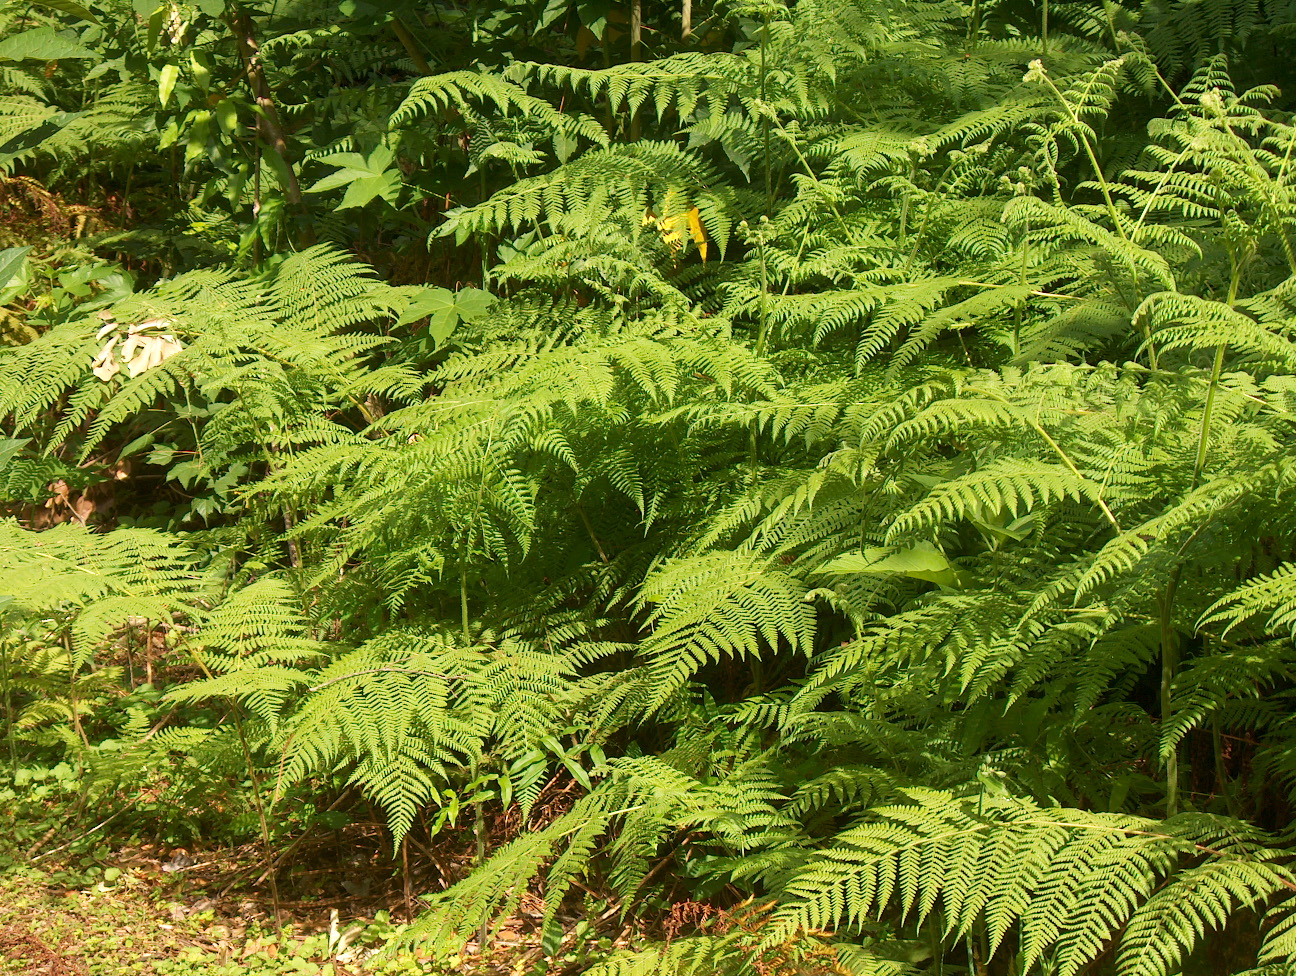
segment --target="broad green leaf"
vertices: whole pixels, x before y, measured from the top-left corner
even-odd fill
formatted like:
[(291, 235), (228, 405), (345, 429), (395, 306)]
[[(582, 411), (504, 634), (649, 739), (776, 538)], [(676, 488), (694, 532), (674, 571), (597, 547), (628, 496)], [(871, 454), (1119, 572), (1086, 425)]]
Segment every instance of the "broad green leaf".
[(346, 193), (336, 209), (339, 210), (364, 206), (378, 196), (386, 200), (393, 201), (401, 186), (400, 174), (393, 170), (376, 176), (368, 176), (355, 179), (349, 185)]
[(210, 56), (205, 52), (192, 51), (190, 55), (190, 70), (197, 85), (204, 91), (210, 90), (211, 76)]
[(52, 61), (63, 59), (77, 59), (100, 60), (99, 55), (50, 27), (44, 27), (23, 32), (0, 40), (0, 60), (13, 62), (28, 60)]
[(32, 0), (38, 5), (73, 16), (92, 23), (98, 24), (99, 22), (95, 15), (87, 8), (70, 0)]
[(163, 108), (167, 105), (173, 92), (180, 75), (180, 70), (178, 65), (170, 63), (162, 67), (159, 74), (159, 98)]
[(9, 248), (0, 252), (0, 293), (7, 291), (9, 287), (24, 269), (28, 253), (33, 249), (29, 246)]
[(568, 0), (549, 0), (539, 17), (535, 27), (535, 34), (538, 34), (551, 26), (568, 13)]
[(0, 438), (0, 469), (2, 469), (30, 442), (30, 438)]
[(415, 297), (397, 321), (397, 326), (409, 324), (425, 317), (429, 319), (428, 332), (439, 345), (449, 337), (461, 321), (473, 321), (485, 314), (494, 302), (493, 296), (479, 289), (465, 288), (457, 293), (439, 287), (427, 289)]
[(40, 124), (19, 133), (0, 145), (0, 165), (5, 165), (33, 149), (37, 148), (72, 122), (81, 117), (85, 113), (59, 113), (43, 120)]
[(961, 586), (960, 575), (944, 555), (928, 542), (921, 542), (909, 548), (891, 547), (867, 547), (862, 554), (852, 553), (840, 555), (814, 570), (819, 574), (853, 574), (896, 575), (936, 583), (943, 586), (956, 587)]
[(322, 157), (317, 161), (341, 168), (322, 178), (310, 187), (306, 192), (319, 193), (347, 187), (347, 192), (336, 209), (341, 210), (365, 205), (378, 196), (390, 202), (395, 202), (403, 182), (399, 169), (390, 168), (395, 154), (385, 146), (379, 146), (366, 158), (357, 153), (336, 153)]
[(230, 98), (224, 98), (217, 102), (214, 108), (214, 113), (220, 129), (227, 135), (232, 135), (238, 127), (238, 114), (236, 105)]
[(563, 131), (558, 131), (553, 134), (552, 142), (555, 155), (561, 163), (566, 163), (580, 146), (577, 138)]

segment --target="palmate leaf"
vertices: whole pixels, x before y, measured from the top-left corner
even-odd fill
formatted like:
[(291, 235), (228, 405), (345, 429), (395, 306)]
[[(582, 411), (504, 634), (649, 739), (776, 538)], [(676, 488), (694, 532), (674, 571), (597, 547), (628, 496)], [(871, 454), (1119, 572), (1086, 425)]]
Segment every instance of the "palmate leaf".
[(346, 187), (346, 193), (336, 209), (340, 210), (364, 206), (375, 198), (381, 198), (394, 204), (403, 184), (401, 172), (392, 166), (395, 156), (387, 146), (379, 146), (366, 158), (356, 153), (336, 153), (319, 157), (314, 161), (338, 167), (336, 171), (322, 178), (305, 191), (311, 193), (322, 193)]
[(396, 322), (397, 326), (406, 325), (424, 318), (428, 319), (427, 329), (438, 345), (443, 344), (461, 322), (473, 322), (486, 314), (494, 303), (493, 297), (488, 293), (479, 289), (469, 287), (453, 292), (445, 288), (431, 287), (419, 291), (411, 296)]

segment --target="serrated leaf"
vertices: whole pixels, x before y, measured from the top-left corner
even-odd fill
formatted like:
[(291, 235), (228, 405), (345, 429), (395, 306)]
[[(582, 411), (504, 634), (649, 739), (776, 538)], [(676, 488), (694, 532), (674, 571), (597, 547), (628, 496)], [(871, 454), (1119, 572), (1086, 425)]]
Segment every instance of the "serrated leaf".
[(416, 296), (398, 320), (397, 325), (409, 324), (425, 317), (429, 319), (428, 332), (439, 345), (445, 341), (461, 321), (473, 321), (485, 314), (495, 301), (492, 295), (479, 289), (466, 288), (456, 293), (444, 288), (429, 288)]
[(400, 188), (401, 182), (400, 174), (393, 170), (376, 176), (365, 176), (353, 179), (349, 184), (342, 200), (335, 209), (339, 210), (364, 206), (377, 197), (390, 201), (394, 200)]

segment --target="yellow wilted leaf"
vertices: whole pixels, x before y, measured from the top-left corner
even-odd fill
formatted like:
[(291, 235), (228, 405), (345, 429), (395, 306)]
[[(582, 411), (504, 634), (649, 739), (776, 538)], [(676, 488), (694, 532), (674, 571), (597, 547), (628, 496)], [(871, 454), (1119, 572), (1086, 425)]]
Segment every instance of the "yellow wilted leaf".
[(709, 245), (705, 229), (701, 223), (699, 207), (694, 206), (687, 213), (687, 220), (691, 235), (698, 247), (699, 253), (704, 263), (707, 261)]

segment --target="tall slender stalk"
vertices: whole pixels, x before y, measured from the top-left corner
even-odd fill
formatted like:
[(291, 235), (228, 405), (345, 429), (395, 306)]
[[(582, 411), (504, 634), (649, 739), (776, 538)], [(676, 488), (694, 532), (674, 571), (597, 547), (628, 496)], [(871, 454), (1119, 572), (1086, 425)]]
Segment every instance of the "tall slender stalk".
[(15, 735), (9, 653), (9, 642), (5, 640), (0, 640), (0, 682), (3, 686), (7, 746), (9, 754), (11, 774), (16, 776), (18, 764)]
[[(475, 853), (475, 864), (479, 867), (486, 861), (487, 840), (485, 819), (482, 800), (476, 803), (474, 823)], [(489, 936), (489, 923), (484, 917), (478, 931), (478, 947), (480, 952), (485, 950)]]
[[(1178, 635), (1173, 625), (1173, 613), (1176, 594), (1182, 578), (1182, 565), (1178, 565), (1173, 571), (1160, 600), (1159, 624), (1161, 647), (1161, 674), (1159, 700), (1161, 722), (1163, 729), (1173, 716), (1173, 685), (1180, 661)], [(1200, 485), (1207, 457), (1214, 408), (1224, 363), (1225, 346), (1221, 344), (1216, 348), (1200, 425), (1189, 492), (1195, 491)], [(1178, 812), (1179, 792), (1178, 748), (1172, 748), (1165, 758), (1166, 786), (1166, 815), (1173, 816)], [(1235, 252), (1229, 252), (1232, 270), (1227, 303), (1230, 308), (1234, 307), (1240, 285), (1242, 264)]]
[(64, 627), (62, 634), (62, 639), (68, 662), (68, 682), (69, 706), (73, 728), (84, 746), (88, 749), (90, 744), (80, 720), (79, 709), (76, 692), (76, 675), (77, 667), (69, 627)]
[(275, 872), (272, 840), (269, 828), (269, 820), (262, 793), (262, 781), (256, 771), (254, 759), (241, 717), (236, 703), (232, 714), (242, 749), (253, 793), (253, 802), (257, 813), (266, 864), (271, 868), (267, 876), (270, 888), (276, 928), (281, 925), (281, 901)]
[(471, 643), (471, 635), (468, 596), (467, 569), (467, 558), (465, 554), (460, 571), (460, 605), (462, 636), (466, 644)]
[[(253, 805), (257, 813), (263, 851), (264, 863), (268, 870), (266, 875), (270, 888), (276, 930), (281, 927), (281, 899), (274, 870), (275, 860), (269, 824), (269, 816), (262, 794), (263, 781), (256, 771), (254, 759), (237, 701), (231, 699), (231, 714), (244, 758), (246, 769), (253, 793)], [(190, 649), (189, 654), (208, 681), (214, 677), (206, 662), (199, 653)]]

